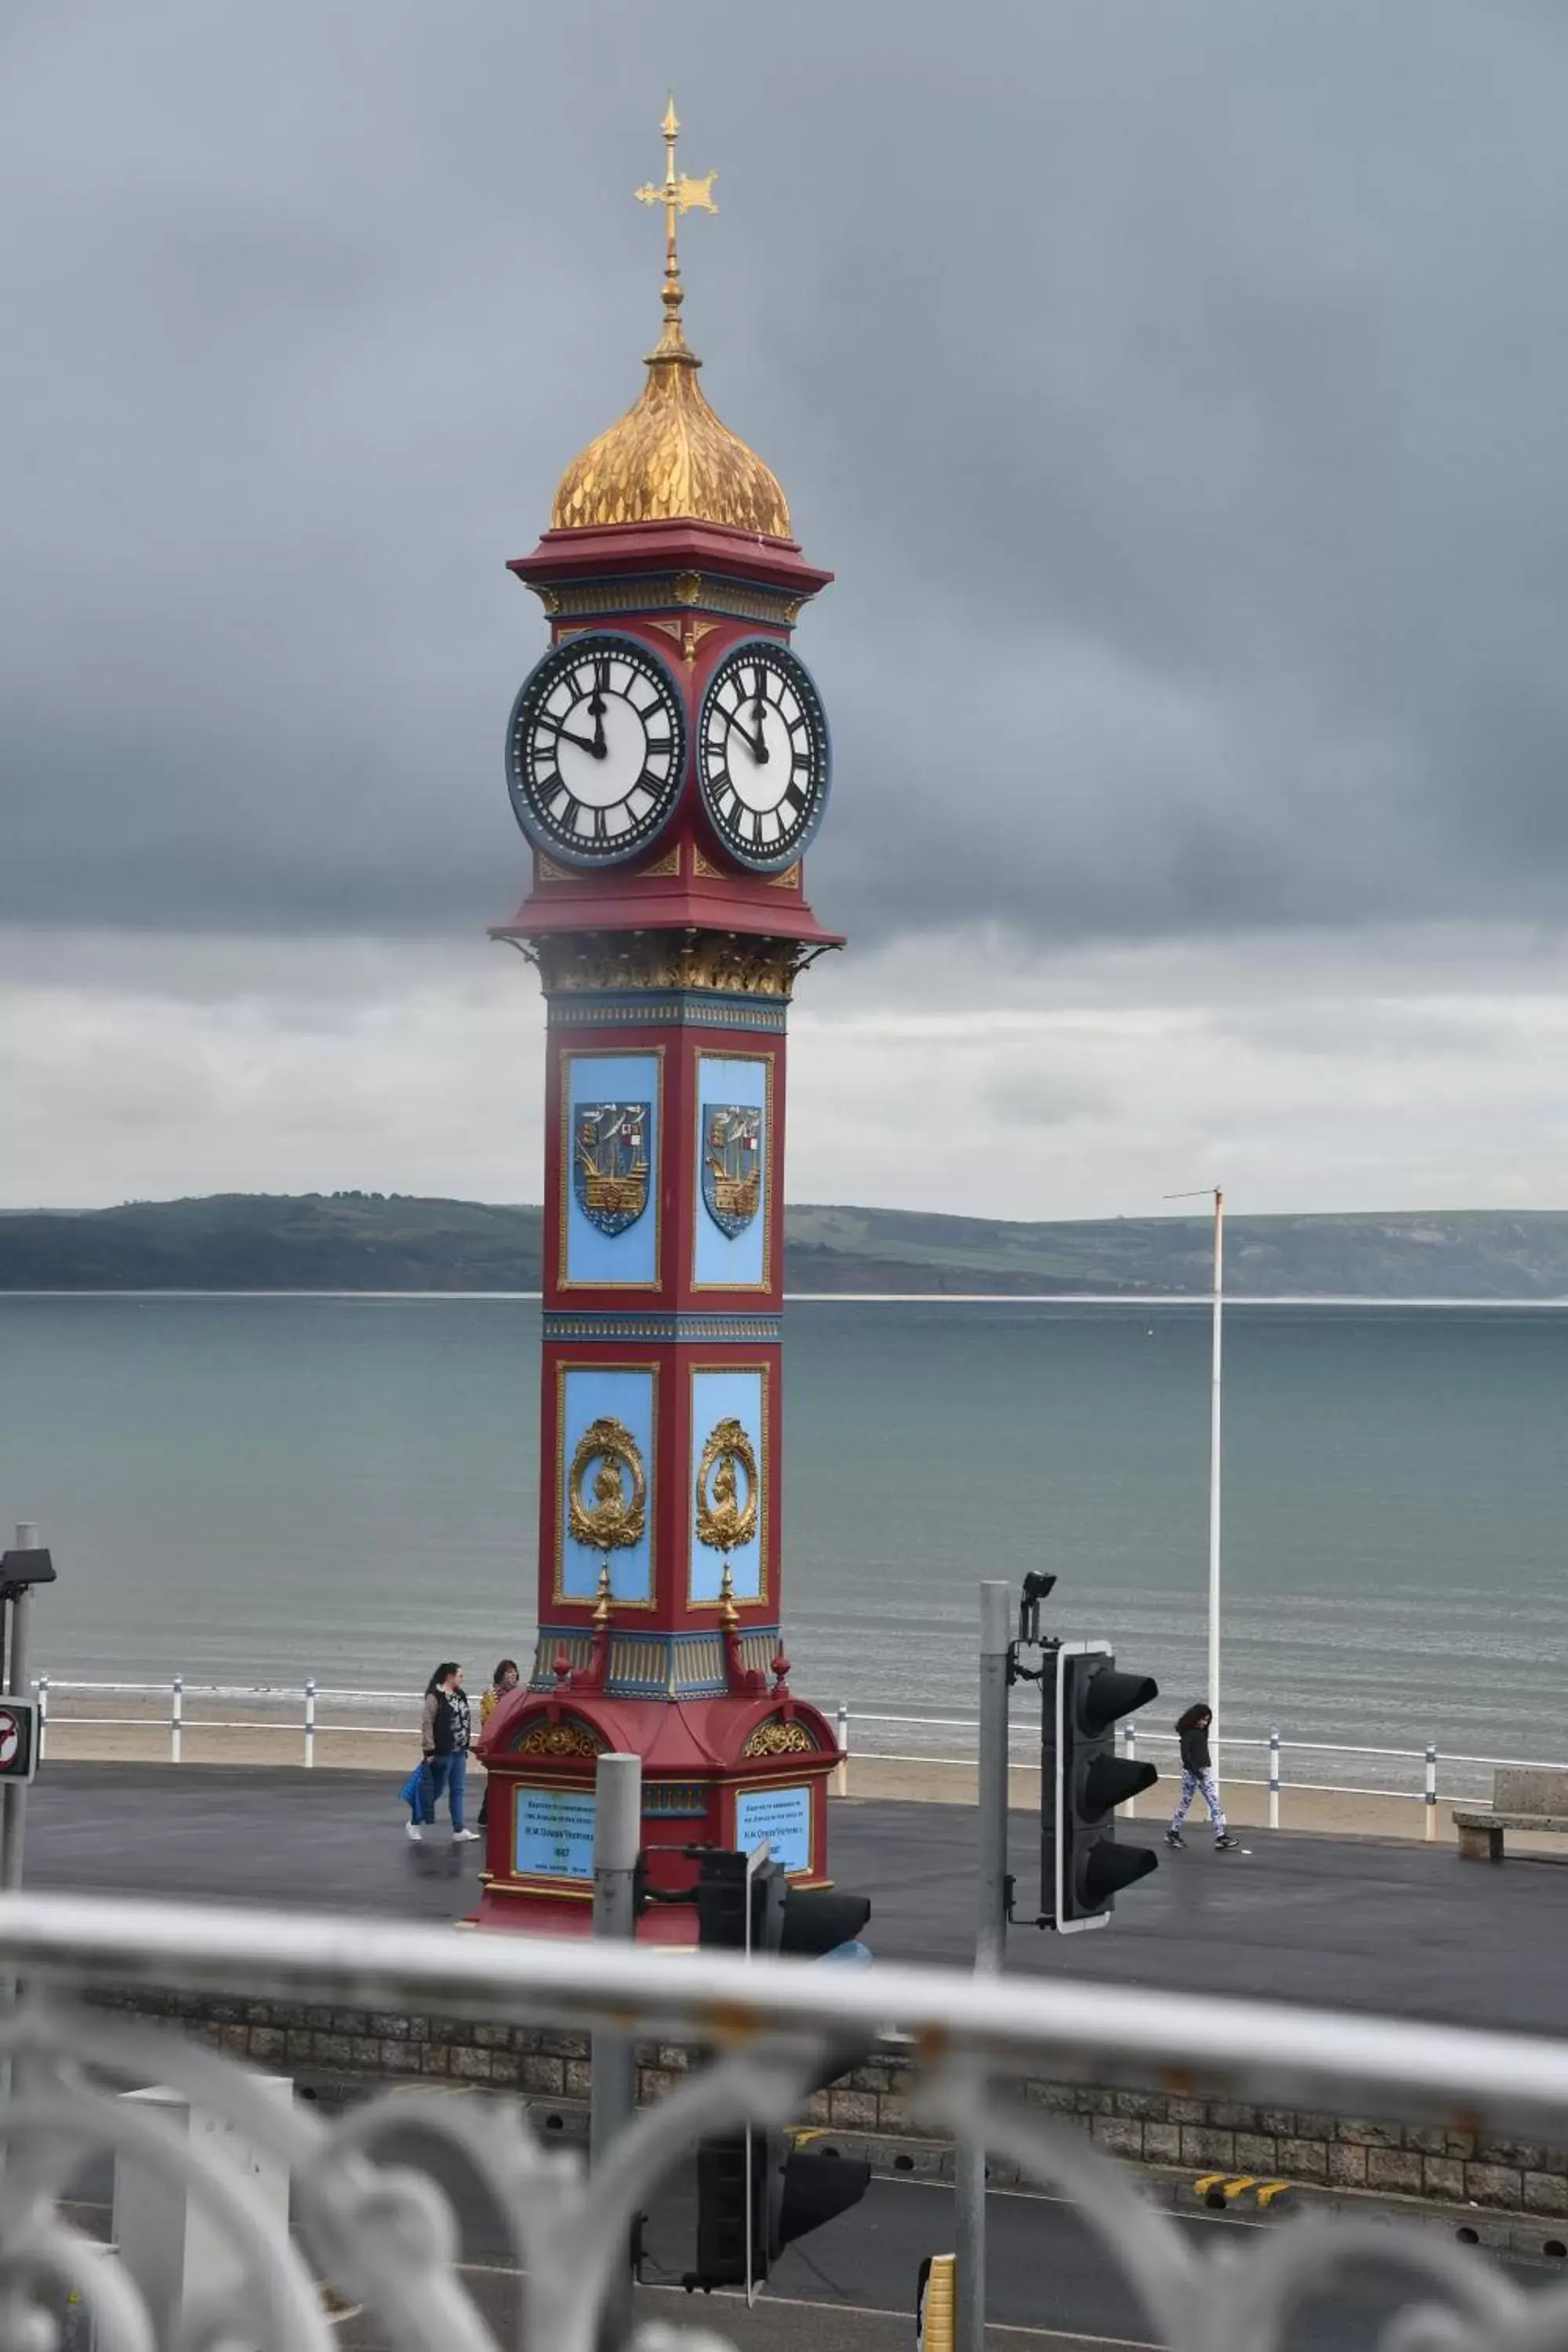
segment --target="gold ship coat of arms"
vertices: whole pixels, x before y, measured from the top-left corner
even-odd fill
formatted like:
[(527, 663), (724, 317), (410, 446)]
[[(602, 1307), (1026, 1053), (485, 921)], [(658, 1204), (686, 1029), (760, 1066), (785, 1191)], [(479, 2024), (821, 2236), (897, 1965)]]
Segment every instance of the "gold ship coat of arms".
[(601, 1232), (613, 1238), (626, 1230), (645, 1213), (649, 1192), (651, 1104), (645, 1102), (599, 1102), (578, 1104), (574, 1118), (573, 1187), (583, 1214)]
[(761, 1203), (763, 1177), (763, 1111), (757, 1108), (735, 1105), (703, 1105), (701, 1116), (703, 1141), (702, 1186), (704, 1202), (713, 1221), (730, 1240), (737, 1237), (754, 1220)]

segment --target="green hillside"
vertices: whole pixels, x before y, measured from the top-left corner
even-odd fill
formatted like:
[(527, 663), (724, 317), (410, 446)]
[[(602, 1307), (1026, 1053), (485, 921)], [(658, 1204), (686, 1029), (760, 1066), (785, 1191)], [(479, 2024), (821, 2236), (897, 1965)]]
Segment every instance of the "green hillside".
[[(0, 1215), (0, 1290), (191, 1289), (462, 1291), (537, 1289), (540, 1281), (541, 1210), (398, 1195), (343, 1193), (308, 1196), (226, 1195), (80, 1213), (25, 1212)], [(1086, 1292), (1152, 1296), (1201, 1295), (1211, 1278), (1207, 1216), (1026, 1223), (858, 1207), (803, 1205), (786, 1210), (786, 1285), (792, 1291), (999, 1292), (1034, 1296)], [(1568, 1299), (1568, 1212), (1233, 1217), (1227, 1224), (1227, 1286), (1237, 1295)]]

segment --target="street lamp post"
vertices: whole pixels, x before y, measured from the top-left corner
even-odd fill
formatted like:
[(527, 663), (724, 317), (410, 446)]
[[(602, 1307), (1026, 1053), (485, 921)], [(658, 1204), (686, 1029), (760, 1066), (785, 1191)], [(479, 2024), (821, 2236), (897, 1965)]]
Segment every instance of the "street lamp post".
[(1206, 1703), (1211, 1710), (1210, 1745), (1215, 1776), (1220, 1770), (1221, 1697), (1221, 1653), (1220, 1639), (1223, 1420), (1223, 1339), (1225, 1193), (1218, 1186), (1196, 1192), (1168, 1194), (1170, 1200), (1211, 1196), (1214, 1205), (1208, 1583), (1208, 1641)]

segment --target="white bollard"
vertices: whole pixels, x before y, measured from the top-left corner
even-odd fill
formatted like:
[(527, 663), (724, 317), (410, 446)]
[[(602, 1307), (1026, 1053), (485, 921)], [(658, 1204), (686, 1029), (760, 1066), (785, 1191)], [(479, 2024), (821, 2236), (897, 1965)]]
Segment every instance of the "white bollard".
[(304, 1764), (306, 1769), (313, 1769), (316, 1726), (316, 1707), (317, 1693), (315, 1682), (312, 1678), (308, 1680), (305, 1688), (304, 1744)]
[[(1136, 1762), (1136, 1727), (1132, 1722), (1129, 1721), (1122, 1725), (1122, 1739), (1125, 1763), (1131, 1764)], [(1126, 1801), (1123, 1811), (1127, 1818), (1137, 1818), (1137, 1799), (1134, 1795)]]
[(36, 1685), (38, 1706), (37, 1728), (37, 1756), (40, 1765), (45, 1760), (47, 1752), (49, 1679), (46, 1674), (39, 1676)]
[(1269, 1828), (1277, 1831), (1280, 1824), (1280, 1733), (1276, 1726), (1270, 1729), (1269, 1785)]
[(1435, 1842), (1437, 1835), (1437, 1801), (1436, 1771), (1437, 1752), (1435, 1743), (1429, 1743), (1425, 1751), (1426, 1774), (1424, 1820), (1426, 1842)]
[(173, 1679), (170, 1725), (171, 1743), (171, 1762), (177, 1765), (182, 1759), (183, 1714), (183, 1676), (177, 1675)]
[(834, 1771), (832, 1794), (842, 1799), (848, 1796), (849, 1712), (846, 1705), (840, 1704), (837, 1711), (837, 1732), (841, 1759)]
[[(195, 2299), (232, 2294), (243, 2277), (243, 2262), (197, 2200), (132, 2150), (117, 2153), (113, 2182), (112, 2239), (146, 2304), (159, 2345), (182, 2341), (182, 2317)], [(184, 2169), (193, 2176), (227, 2165), (244, 2178), (247, 2206), (287, 2240), (290, 2183), (286, 2164), (226, 2118), (192, 2105), (180, 2093), (156, 2086), (123, 2095), (130, 2105), (153, 2107), (185, 2147)], [(263, 2077), (252, 2087), (285, 2109), (293, 2104), (293, 2083), (287, 2077)]]

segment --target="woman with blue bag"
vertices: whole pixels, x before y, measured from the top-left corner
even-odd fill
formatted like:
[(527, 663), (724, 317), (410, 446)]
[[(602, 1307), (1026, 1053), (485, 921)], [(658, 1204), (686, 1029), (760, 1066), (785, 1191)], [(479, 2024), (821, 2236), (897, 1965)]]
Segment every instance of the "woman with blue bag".
[(450, 1661), (438, 1664), (426, 1689), (422, 1723), (422, 1761), (416, 1771), (411, 1774), (399, 1793), (411, 1811), (406, 1832), (412, 1841), (420, 1842), (423, 1826), (435, 1822), (437, 1803), (444, 1790), (447, 1795), (454, 1843), (477, 1841), (478, 1832), (464, 1826), (464, 1802), (470, 1730), (469, 1706), (462, 1688), (460, 1665)]

